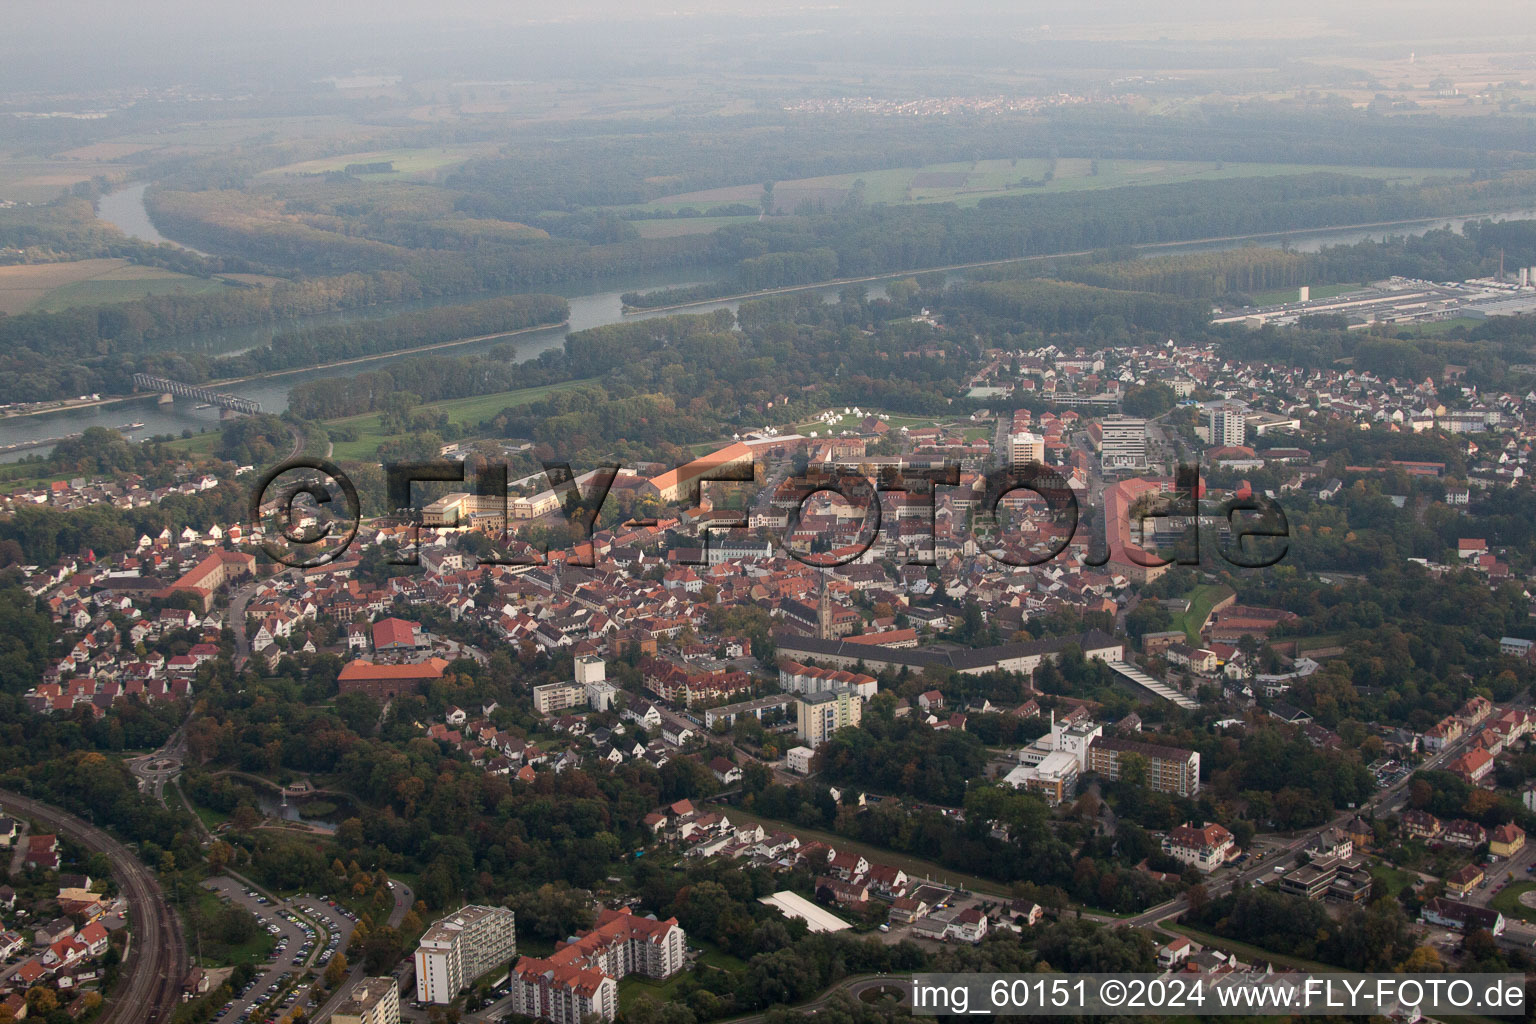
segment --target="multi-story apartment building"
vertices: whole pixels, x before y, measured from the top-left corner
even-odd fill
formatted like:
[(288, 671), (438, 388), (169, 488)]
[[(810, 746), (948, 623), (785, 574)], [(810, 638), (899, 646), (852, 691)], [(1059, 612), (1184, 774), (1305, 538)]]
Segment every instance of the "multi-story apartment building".
[(1208, 410), (1209, 443), (1214, 447), (1239, 447), (1245, 445), (1246, 433), (1246, 408), (1237, 402), (1220, 402), (1210, 406)]
[(366, 978), (353, 988), (347, 999), (331, 1016), (332, 1024), (401, 1024), (398, 982), (392, 977)]
[(1091, 771), (1112, 779), (1119, 779), (1128, 756), (1139, 756), (1145, 764), (1146, 783), (1151, 790), (1191, 797), (1199, 792), (1200, 753), (1194, 751), (1114, 737), (1102, 737), (1095, 740), (1089, 750), (1088, 766)]
[(713, 701), (729, 698), (751, 688), (751, 677), (741, 670), (702, 670), (689, 666), (683, 666), (662, 658), (649, 657), (642, 660), (641, 667), (642, 677), (647, 690), (663, 700), (687, 706), (704, 700)]
[(685, 966), (686, 936), (674, 917), (663, 921), (634, 915), (626, 908), (601, 911), (595, 928), (544, 958), (522, 957), (513, 968), (510, 993), (513, 1012), (562, 1024), (580, 1024), (590, 1014), (612, 1021), (617, 1011), (617, 980), (634, 972), (652, 978), (667, 978)]
[(1022, 469), (1032, 464), (1044, 464), (1044, 437), (1029, 431), (1023, 431), (1010, 434), (1009, 439), (1010, 459), (1011, 467), (1016, 470)]
[(567, 681), (533, 686), (533, 701), (535, 710), (542, 715), (555, 714), (577, 706), (585, 705), (588, 701), (587, 687), (579, 683)]
[(508, 908), (471, 905), (435, 922), (423, 935), (415, 955), (418, 1002), (448, 1004), (466, 987), (483, 974), (510, 961), (516, 953), (515, 914)]
[(800, 742), (814, 749), (824, 743), (839, 729), (858, 726), (862, 719), (862, 701), (856, 690), (847, 687), (801, 695), (796, 701), (797, 737)]
[(794, 661), (784, 660), (778, 665), (780, 686), (785, 692), (799, 694), (812, 693), (845, 687), (854, 689), (864, 699), (872, 698), (877, 691), (878, 683), (876, 678), (867, 674), (838, 669), (825, 669), (806, 666)]

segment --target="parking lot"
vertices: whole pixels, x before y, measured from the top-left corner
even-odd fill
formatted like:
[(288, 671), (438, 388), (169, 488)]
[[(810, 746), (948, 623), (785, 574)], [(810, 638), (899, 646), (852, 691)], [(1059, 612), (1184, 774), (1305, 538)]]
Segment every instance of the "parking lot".
[(290, 900), (275, 900), (225, 876), (202, 883), (225, 900), (251, 911), (277, 942), (261, 973), (216, 1014), (214, 1020), (223, 1024), (244, 1024), (279, 1017), (302, 999), (309, 1000), (310, 992), (295, 984), (307, 969), (319, 974), (337, 953), (345, 950), (355, 923), (349, 912), (320, 897), (301, 896)]

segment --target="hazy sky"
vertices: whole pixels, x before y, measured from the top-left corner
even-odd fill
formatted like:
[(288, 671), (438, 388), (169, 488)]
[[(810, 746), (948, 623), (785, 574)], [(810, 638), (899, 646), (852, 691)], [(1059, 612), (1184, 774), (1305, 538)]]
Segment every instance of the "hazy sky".
[[(506, 53), (508, 70), (515, 71), (519, 45), (573, 59), (605, 49), (636, 61), (666, 62), (701, 47), (746, 58), (760, 45), (776, 60), (796, 33), (824, 37), (858, 33), (871, 54), (870, 39), (906, 39), (890, 52), (904, 58), (912, 40), (946, 37), (987, 41), (1108, 38), (1171, 46), (1185, 40), (1240, 50), (1246, 40), (1264, 48), (1304, 39), (1309, 53), (1321, 46), (1374, 47), (1415, 39), (1417, 47), (1478, 45), (1505, 48), (1536, 30), (1529, 5), (1519, 2), (1416, 0), (1308, 0), (1279, 4), (1269, 0), (1091, 0), (1073, 5), (1050, 0), (809, 0), (561, 0), (557, 3), (474, 0), (202, 0), (8, 0), (0, 49), (0, 74), (7, 89), (54, 88), (74, 75), (81, 88), (113, 79), (156, 85), (229, 69), (247, 77), (269, 66), (277, 83), (291, 70), (324, 74), (355, 70), (396, 71), (414, 58), (449, 62), (454, 54)], [(644, 30), (627, 37), (616, 26), (638, 23)]]

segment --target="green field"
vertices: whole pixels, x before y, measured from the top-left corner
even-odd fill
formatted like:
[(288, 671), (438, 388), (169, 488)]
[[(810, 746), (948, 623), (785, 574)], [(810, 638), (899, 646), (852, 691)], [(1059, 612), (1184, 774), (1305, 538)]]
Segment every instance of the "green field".
[(1170, 630), (1183, 630), (1191, 644), (1199, 647), (1200, 641), (1198, 629), (1208, 616), (1214, 604), (1230, 591), (1222, 584), (1207, 584), (1197, 587), (1186, 596), (1191, 605), (1187, 612), (1174, 616), (1170, 625)]
[(857, 842), (835, 834), (761, 816), (731, 805), (723, 810), (727, 817), (734, 822), (743, 821), (761, 824), (766, 829), (781, 830), (794, 835), (804, 841), (821, 841), (838, 850), (859, 853), (871, 862), (884, 864), (898, 868), (912, 876), (933, 878), (944, 884), (958, 886), (983, 895), (1008, 896), (1007, 886), (1000, 882), (952, 870), (934, 862), (878, 847)]
[[(856, 180), (864, 183), (864, 202), (889, 204), (943, 202), (971, 205), (988, 196), (1027, 195), (1119, 187), (1326, 172), (1350, 174), (1398, 183), (1415, 183), (1430, 177), (1461, 177), (1469, 173), (1463, 169), (1408, 168), (1204, 161), (1102, 160), (1067, 158), (1057, 160), (1052, 180), (1044, 181), (1050, 167), (1043, 157), (948, 163), (859, 172), (776, 182), (774, 192), (778, 213), (792, 213), (802, 201), (833, 209), (849, 196)], [(696, 209), (702, 211), (726, 203), (759, 203), (763, 192), (760, 182), (667, 196), (630, 208), (659, 210)]]
[(1509, 885), (1495, 895), (1491, 901), (1491, 906), (1506, 917), (1536, 923), (1536, 911), (1519, 903), (1519, 895), (1536, 889), (1536, 882), (1517, 882)]
[(56, 312), (70, 307), (128, 302), (153, 295), (215, 291), (230, 286), (221, 280), (195, 277), (156, 267), (132, 263), (124, 258), (101, 258), (46, 263), (0, 266), (0, 314), (15, 314), (31, 311)]
[(618, 981), (618, 991), (619, 1007), (621, 1012), (626, 1011), (642, 998), (648, 995), (658, 1003), (663, 1004), (673, 1001), (682, 983), (689, 975), (685, 972), (681, 972), (663, 981), (650, 979), (638, 974), (631, 974)]
[(343, 171), (348, 165), (390, 162), (394, 168), (392, 172), (357, 175), (365, 180), (388, 180), (428, 172), (455, 165), (489, 149), (485, 146), (458, 145), (454, 146), (423, 148), (404, 148), (353, 153), (290, 164), (264, 172), (264, 176), (315, 174)]
[(1402, 329), (1408, 331), (1416, 337), (1430, 337), (1444, 335), (1459, 329), (1469, 329), (1477, 326), (1485, 321), (1469, 317), (1458, 317), (1450, 319), (1421, 324), (1402, 325)]
[[(233, 966), (241, 964), (263, 964), (275, 944), (275, 939), (263, 928), (258, 928), (256, 935), (246, 942), (236, 945), (229, 945), (212, 936), (204, 935), (201, 946), (205, 966)], [(216, 920), (221, 911), (229, 905), (220, 900), (214, 892), (199, 885), (196, 889), (196, 899), (204, 920)]]
[(167, 443), (165, 447), (182, 452), (190, 456), (211, 456), (223, 436), (219, 429), (211, 429), (203, 433), (196, 434), (189, 438), (177, 438)]
[(1395, 899), (1404, 889), (1409, 889), (1418, 879), (1414, 873), (1402, 870), (1383, 863), (1377, 862), (1370, 865), (1369, 871), (1373, 879), (1385, 885)]
[(164, 276), (123, 279), (100, 279), (78, 282), (52, 291), (33, 307), (35, 311), (56, 312), (73, 307), (111, 304), (135, 301), (152, 295), (197, 294), (222, 290), (228, 286), (219, 281), (164, 272)]
[[(527, 404), (549, 394), (591, 384), (594, 377), (550, 385), (425, 404), (418, 409), (445, 412), (450, 422), (457, 424), (478, 424), (494, 416), (505, 408)], [(394, 436), (383, 432), (380, 414), (370, 413), (326, 422), (328, 426), (351, 428), (359, 433), (356, 441), (336, 441), (332, 457), (338, 461), (367, 461), (375, 459), (379, 445)]]
[(645, 219), (630, 221), (642, 238), (659, 238), (708, 233), (725, 226), (733, 224), (754, 222), (760, 218), (753, 216), (722, 216), (714, 217), (701, 216), (697, 217), (658, 219)]

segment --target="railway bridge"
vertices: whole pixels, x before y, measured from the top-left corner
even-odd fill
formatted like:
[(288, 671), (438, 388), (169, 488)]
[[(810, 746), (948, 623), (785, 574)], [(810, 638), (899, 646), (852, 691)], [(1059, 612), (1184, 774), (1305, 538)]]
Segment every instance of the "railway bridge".
[(157, 391), (164, 395), (195, 399), (231, 412), (253, 414), (261, 412), (260, 404), (255, 401), (219, 392), (200, 386), (142, 373), (135, 373), (132, 378), (135, 388), (144, 391)]

